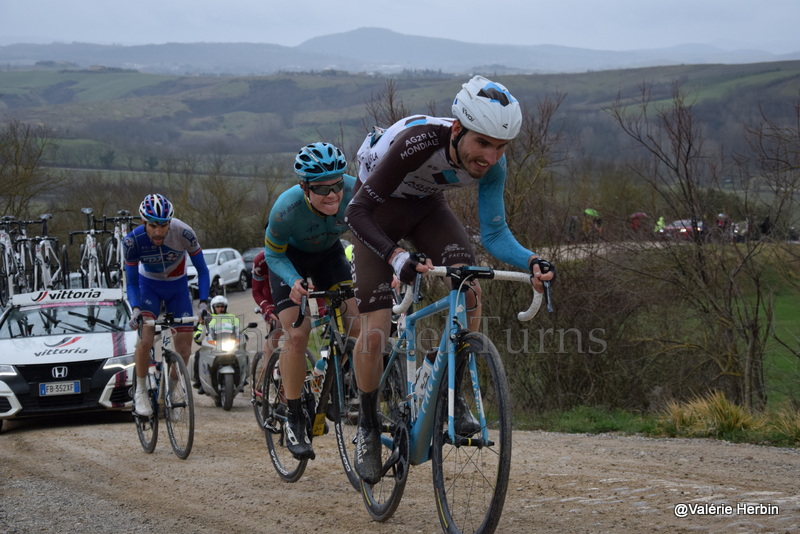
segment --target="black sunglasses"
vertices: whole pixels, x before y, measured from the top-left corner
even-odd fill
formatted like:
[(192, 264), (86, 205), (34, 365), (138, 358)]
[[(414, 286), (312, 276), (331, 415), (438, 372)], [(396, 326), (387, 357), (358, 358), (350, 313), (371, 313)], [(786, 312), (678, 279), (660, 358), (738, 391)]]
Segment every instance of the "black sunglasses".
[(343, 189), (345, 180), (341, 179), (333, 184), (325, 185), (318, 185), (308, 184), (307, 186), (310, 191), (320, 196), (327, 196), (330, 192), (337, 193)]

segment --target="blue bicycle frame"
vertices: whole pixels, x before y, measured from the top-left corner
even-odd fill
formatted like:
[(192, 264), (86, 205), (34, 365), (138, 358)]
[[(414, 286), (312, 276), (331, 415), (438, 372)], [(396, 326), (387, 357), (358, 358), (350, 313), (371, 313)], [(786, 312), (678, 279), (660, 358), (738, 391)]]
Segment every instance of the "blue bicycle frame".
[[(454, 406), (457, 344), (460, 332), (466, 330), (467, 320), (464, 286), (449, 291), (449, 295), (401, 318), (399, 323), (400, 335), (393, 348), (381, 379), (381, 384), (385, 383), (394, 360), (402, 352), (406, 352), (406, 401), (410, 415), (409, 440), (410, 444), (409, 461), (413, 466), (429, 461), (430, 456), (436, 401), (444, 381), (444, 369), (447, 362), (448, 414), (448, 431), (451, 442), (455, 443)], [(448, 322), (441, 336), (439, 348), (430, 379), (418, 405), (415, 400), (416, 338), (416, 325), (419, 320), (444, 312), (449, 311)], [(480, 440), (488, 443), (488, 433), (477, 376), (477, 366), (473, 357), (467, 363), (472, 381), (479, 421), (482, 429), (480, 439), (468, 438), (475, 445)], [(468, 269), (475, 269), (476, 278), (493, 278), (511, 280), (525, 279), (527, 274), (499, 271), (478, 267)], [(535, 294), (530, 309), (518, 315), (521, 321), (531, 317), (538, 311), (542, 295)], [(392, 448), (392, 438), (384, 434), (382, 439), (385, 446)], [(446, 268), (437, 267), (434, 274), (444, 275)]]

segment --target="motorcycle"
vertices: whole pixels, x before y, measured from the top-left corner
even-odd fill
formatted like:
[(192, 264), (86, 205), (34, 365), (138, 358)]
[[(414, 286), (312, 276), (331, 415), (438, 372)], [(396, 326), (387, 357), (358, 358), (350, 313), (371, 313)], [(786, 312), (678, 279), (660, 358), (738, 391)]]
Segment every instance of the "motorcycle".
[(236, 329), (210, 328), (208, 333), (200, 342), (200, 347), (193, 356), (194, 361), (190, 362), (192, 370), (198, 374), (200, 386), (198, 393), (208, 395), (213, 398), (216, 406), (220, 406), (227, 411), (231, 410), (234, 397), (241, 392), (246, 384), (250, 366), (246, 347), (247, 337), (247, 330), (257, 328), (257, 324), (253, 322), (248, 324), (246, 329), (242, 333)]

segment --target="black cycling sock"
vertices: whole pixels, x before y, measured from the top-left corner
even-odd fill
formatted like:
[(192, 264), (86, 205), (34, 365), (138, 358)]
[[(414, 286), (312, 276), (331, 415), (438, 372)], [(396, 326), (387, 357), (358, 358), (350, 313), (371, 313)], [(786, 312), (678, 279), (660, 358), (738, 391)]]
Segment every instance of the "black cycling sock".
[(367, 393), (360, 390), (359, 391), (361, 401), (360, 406), (360, 423), (363, 428), (374, 428), (379, 426), (379, 419), (377, 413), (378, 390), (377, 389), (371, 392)]
[(287, 399), (288, 412), (287, 417), (288, 420), (295, 422), (300, 420), (302, 415), (302, 403), (300, 398), (295, 399)]

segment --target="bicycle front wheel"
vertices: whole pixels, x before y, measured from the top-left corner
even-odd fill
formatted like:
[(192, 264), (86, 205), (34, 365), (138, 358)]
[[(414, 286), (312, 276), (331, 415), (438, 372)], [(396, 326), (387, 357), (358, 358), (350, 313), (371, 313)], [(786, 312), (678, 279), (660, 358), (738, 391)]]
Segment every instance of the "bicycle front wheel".
[[(478, 333), (469, 333), (459, 341), (456, 356), (456, 398), (461, 397), (465, 403), (455, 409), (455, 439), (450, 438), (448, 430), (448, 388), (444, 384), (440, 389), (437, 401), (433, 435), (432, 458), (433, 481), (441, 526), (445, 532), (454, 534), (469, 533), (493, 533), (497, 527), (507, 491), (511, 456), (511, 413), (507, 378), (497, 349), (487, 337)], [(462, 430), (458, 422), (465, 427), (474, 427), (466, 431)], [(481, 404), (484, 417), (481, 421)]]
[(180, 459), (186, 459), (190, 454), (193, 443), (195, 418), (191, 384), (185, 363), (180, 355), (171, 351), (165, 351), (164, 360), (166, 368), (162, 376), (162, 383), (165, 387), (165, 419), (169, 437), (174, 452)]
[(346, 360), (337, 371), (331, 392), (329, 417), (333, 421), (339, 455), (346, 475), (350, 483), (357, 491), (361, 491), (361, 481), (353, 466), (352, 462), (359, 409), (359, 398), (354, 375), (352, 354), (355, 340), (351, 338), (347, 340), (346, 351)]
[(288, 409), (278, 365), (281, 351), (276, 350), (270, 356), (263, 374), (261, 416), (264, 422), (265, 437), (270, 459), (280, 478), (287, 482), (295, 482), (302, 476), (308, 463), (308, 459), (297, 460), (287, 448), (286, 430)]
[[(149, 417), (137, 415), (134, 408), (133, 416), (138, 436), (143, 450), (147, 453), (152, 453), (155, 449), (158, 436), (158, 415), (157, 390), (148, 390), (148, 395), (153, 409), (153, 413)], [(134, 394), (135, 399), (135, 390), (138, 382), (134, 374), (133, 382)]]
[(251, 402), (258, 425), (261, 430), (265, 431), (264, 425), (263, 408), (265, 396), (264, 395), (264, 388), (266, 384), (264, 378), (264, 374), (268, 359), (263, 351), (258, 351), (254, 356), (251, 366), (251, 374), (250, 378), (251, 392)]
[(361, 481), (362, 497), (368, 512), (373, 519), (380, 522), (386, 521), (393, 515), (400, 503), (406, 483), (409, 469), (409, 438), (407, 422), (403, 405), (406, 395), (405, 374), (401, 358), (395, 357), (385, 372), (385, 379), (380, 386), (379, 416), (382, 422), (382, 464), (385, 471), (380, 481), (374, 485)]
[(9, 293), (10, 267), (4, 246), (0, 244), (0, 308), (4, 308), (6, 305), (11, 295)]

